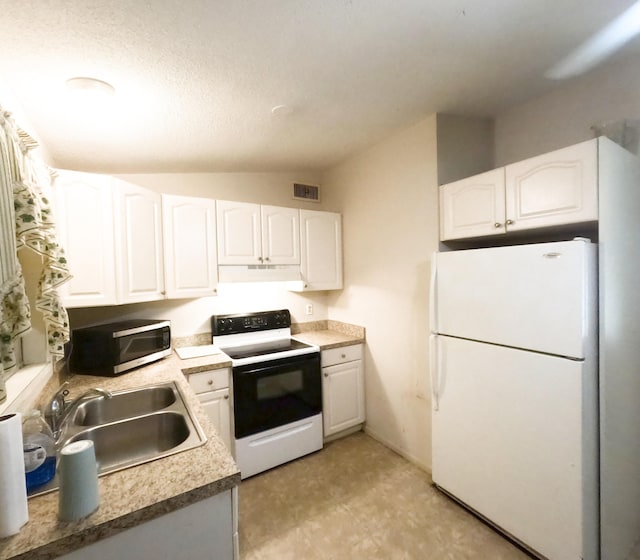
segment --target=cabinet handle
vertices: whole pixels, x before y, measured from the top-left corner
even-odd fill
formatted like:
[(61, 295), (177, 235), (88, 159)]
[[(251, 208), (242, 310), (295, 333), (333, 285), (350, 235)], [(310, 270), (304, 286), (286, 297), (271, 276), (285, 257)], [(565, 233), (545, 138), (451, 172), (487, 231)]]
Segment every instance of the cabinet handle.
[(513, 225), (515, 223), (514, 220), (510, 219), (507, 219), (506, 222), (507, 225)]
[(346, 358), (346, 354), (341, 354), (341, 358), (344, 359)]
[(227, 400), (229, 399), (229, 395), (224, 395), (224, 399), (228, 399)]
[(329, 374), (328, 373), (324, 373), (324, 377), (329, 377)]
[(208, 386), (209, 385), (213, 385), (214, 381), (211, 379), (207, 381)]
[(503, 227), (502, 226), (502, 224), (497, 222), (495, 224), (494, 222), (494, 227), (497, 228)]

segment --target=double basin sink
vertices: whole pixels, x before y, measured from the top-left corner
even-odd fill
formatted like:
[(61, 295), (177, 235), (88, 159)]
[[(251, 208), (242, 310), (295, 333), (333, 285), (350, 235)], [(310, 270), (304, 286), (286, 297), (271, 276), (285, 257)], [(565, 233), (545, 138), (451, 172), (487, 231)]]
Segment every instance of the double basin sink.
[[(177, 384), (173, 381), (160, 384), (113, 392), (111, 397), (97, 396), (87, 398), (79, 405), (66, 422), (58, 449), (69, 443), (81, 440), (91, 440), (94, 444), (99, 476), (198, 447), (206, 442), (206, 437)], [(57, 475), (53, 480), (29, 493), (30, 497), (48, 492), (58, 488)]]

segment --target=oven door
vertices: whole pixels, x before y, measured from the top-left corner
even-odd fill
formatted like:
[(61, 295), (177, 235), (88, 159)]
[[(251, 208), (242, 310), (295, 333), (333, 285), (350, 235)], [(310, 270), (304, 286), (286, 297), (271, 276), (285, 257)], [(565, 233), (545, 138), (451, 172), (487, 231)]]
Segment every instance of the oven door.
[(322, 399), (320, 357), (319, 352), (235, 367), (233, 367), (233, 398), (235, 429), (235, 437), (238, 439), (318, 414), (322, 409)]

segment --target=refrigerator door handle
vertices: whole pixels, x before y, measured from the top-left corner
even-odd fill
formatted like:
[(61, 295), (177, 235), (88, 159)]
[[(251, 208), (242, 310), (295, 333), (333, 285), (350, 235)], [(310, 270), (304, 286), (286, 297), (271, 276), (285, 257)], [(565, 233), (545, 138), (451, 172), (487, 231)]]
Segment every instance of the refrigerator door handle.
[(438, 367), (437, 344), (437, 335), (429, 335), (429, 362), (430, 377), (432, 400), (432, 405), (437, 413), (439, 409), (439, 395), (437, 383), (438, 377), (438, 373), (437, 369)]
[(437, 332), (436, 317), (436, 296), (437, 264), (437, 257), (438, 253), (434, 252), (432, 255), (431, 264), (430, 284), (429, 295), (429, 326), (431, 332)]

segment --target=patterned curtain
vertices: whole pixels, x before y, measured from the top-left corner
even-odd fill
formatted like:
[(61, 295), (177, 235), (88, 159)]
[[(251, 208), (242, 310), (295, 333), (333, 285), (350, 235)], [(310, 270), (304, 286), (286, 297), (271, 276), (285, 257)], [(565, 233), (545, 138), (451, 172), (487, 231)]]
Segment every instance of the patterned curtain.
[(42, 256), (42, 268), (38, 284), (35, 306), (42, 313), (46, 329), (48, 348), (51, 355), (62, 356), (65, 342), (69, 340), (68, 316), (65, 309), (61, 306), (56, 288), (70, 278), (64, 253), (57, 241), (49, 201), (43, 193), (51, 182), (52, 171), (41, 161), (32, 155), (30, 151), (38, 145), (31, 137), (15, 125), (9, 114), (0, 108), (0, 220), (0, 339), (0, 376), (5, 379), (15, 372), (18, 366), (14, 346), (15, 340), (31, 328), (31, 311), (25, 292), (25, 284), (16, 251), (26, 247)]

